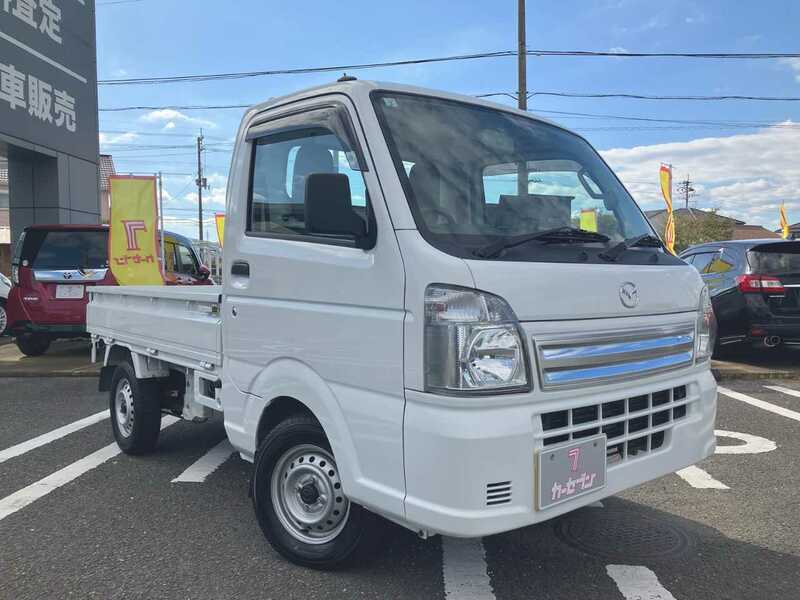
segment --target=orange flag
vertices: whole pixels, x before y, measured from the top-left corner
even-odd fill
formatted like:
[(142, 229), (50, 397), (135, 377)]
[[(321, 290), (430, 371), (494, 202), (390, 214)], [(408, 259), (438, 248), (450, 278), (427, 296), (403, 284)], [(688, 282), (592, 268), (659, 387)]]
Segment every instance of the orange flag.
[(782, 232), (782, 239), (788, 239), (790, 234), (789, 224), (785, 208), (785, 203), (782, 203), (780, 210), (780, 224)]
[(662, 193), (664, 197), (667, 208), (667, 220), (664, 235), (664, 242), (670, 252), (675, 254), (674, 246), (675, 242), (675, 225), (673, 212), (672, 193), (672, 174), (671, 167), (663, 164), (660, 169), (660, 182)]

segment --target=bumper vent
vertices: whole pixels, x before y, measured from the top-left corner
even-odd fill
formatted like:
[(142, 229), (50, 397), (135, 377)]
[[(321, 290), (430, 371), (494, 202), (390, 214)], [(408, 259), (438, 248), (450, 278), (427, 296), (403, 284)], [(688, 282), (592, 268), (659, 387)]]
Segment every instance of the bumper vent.
[(547, 446), (604, 433), (607, 437), (607, 462), (611, 464), (659, 449), (664, 445), (667, 432), (671, 429), (674, 423), (686, 417), (689, 401), (686, 385), (605, 403), (582, 406), (570, 409), (541, 414), (544, 436), (543, 445)]
[(510, 481), (503, 482), (491, 483), (486, 485), (486, 506), (492, 506), (506, 504), (511, 502), (512, 494), (512, 486)]

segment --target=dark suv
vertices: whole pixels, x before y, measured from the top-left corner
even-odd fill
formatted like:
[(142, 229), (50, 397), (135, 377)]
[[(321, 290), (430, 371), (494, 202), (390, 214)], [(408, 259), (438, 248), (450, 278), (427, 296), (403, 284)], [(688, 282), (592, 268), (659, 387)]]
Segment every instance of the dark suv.
[(696, 268), (708, 286), (719, 327), (717, 350), (733, 344), (747, 343), (762, 347), (774, 347), (784, 344), (800, 344), (800, 241), (777, 240), (748, 240), (715, 242), (691, 247), (679, 255)]

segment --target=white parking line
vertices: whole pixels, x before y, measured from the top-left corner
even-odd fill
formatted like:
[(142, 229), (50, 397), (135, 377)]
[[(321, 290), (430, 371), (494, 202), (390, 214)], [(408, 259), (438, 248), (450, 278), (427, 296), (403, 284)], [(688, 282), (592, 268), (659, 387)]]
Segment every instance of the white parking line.
[(205, 479), (225, 462), (235, 451), (233, 447), (227, 439), (225, 439), (211, 449), (199, 459), (191, 465), (177, 477), (172, 480), (172, 483), (203, 483)]
[(713, 489), (726, 490), (730, 488), (721, 482), (715, 479), (707, 471), (695, 466), (691, 466), (675, 472), (677, 475), (683, 479), (693, 487), (700, 489)]
[(109, 414), (108, 409), (97, 413), (51, 431), (16, 445), (0, 451), (0, 463), (19, 456), (47, 444), (108, 418)]
[(800, 398), (800, 391), (795, 390), (788, 388), (780, 386), (764, 386), (765, 388), (785, 394), (793, 397)]
[(777, 448), (777, 444), (773, 441), (762, 437), (733, 431), (715, 430), (716, 437), (724, 437), (736, 439), (745, 442), (744, 444), (728, 445), (716, 445), (715, 454), (755, 454), (773, 451)]
[(481, 539), (463, 539), (442, 536), (443, 558), (443, 574), (445, 597), (450, 600), (496, 600), (486, 569), (485, 554)]
[(794, 420), (800, 422), (800, 413), (782, 407), (729, 389), (718, 386), (718, 392), (730, 398), (738, 400), (762, 409)]
[[(103, 448), (14, 493), (0, 500), (0, 521), (77, 478), (121, 453), (120, 448), (115, 442)], [(180, 420), (175, 417), (167, 416), (162, 418), (161, 430)]]
[(655, 573), (646, 567), (625, 565), (606, 565), (607, 574), (615, 581), (620, 591), (627, 600), (676, 600), (674, 596), (661, 585)]

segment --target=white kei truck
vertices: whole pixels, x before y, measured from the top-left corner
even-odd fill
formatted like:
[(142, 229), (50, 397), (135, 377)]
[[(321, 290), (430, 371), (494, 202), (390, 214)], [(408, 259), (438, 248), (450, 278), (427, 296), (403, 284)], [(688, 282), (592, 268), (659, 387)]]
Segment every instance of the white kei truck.
[(87, 330), (106, 347), (99, 389), (109, 392), (113, 435), (124, 452), (142, 455), (155, 449), (164, 413), (200, 422), (221, 411), (227, 436), (242, 458), (253, 463), (251, 493), (259, 524), (274, 549), (296, 564), (330, 569), (349, 558), (377, 514), (422, 535), (485, 536), (541, 522), (700, 461), (713, 452), (717, 389), (709, 366), (717, 325), (706, 288), (695, 269), (669, 253), (631, 196), (597, 152), (579, 135), (525, 112), (471, 97), (344, 77), (337, 82), (269, 101), (247, 111), (237, 135), (228, 184), (222, 287), (90, 287)]

